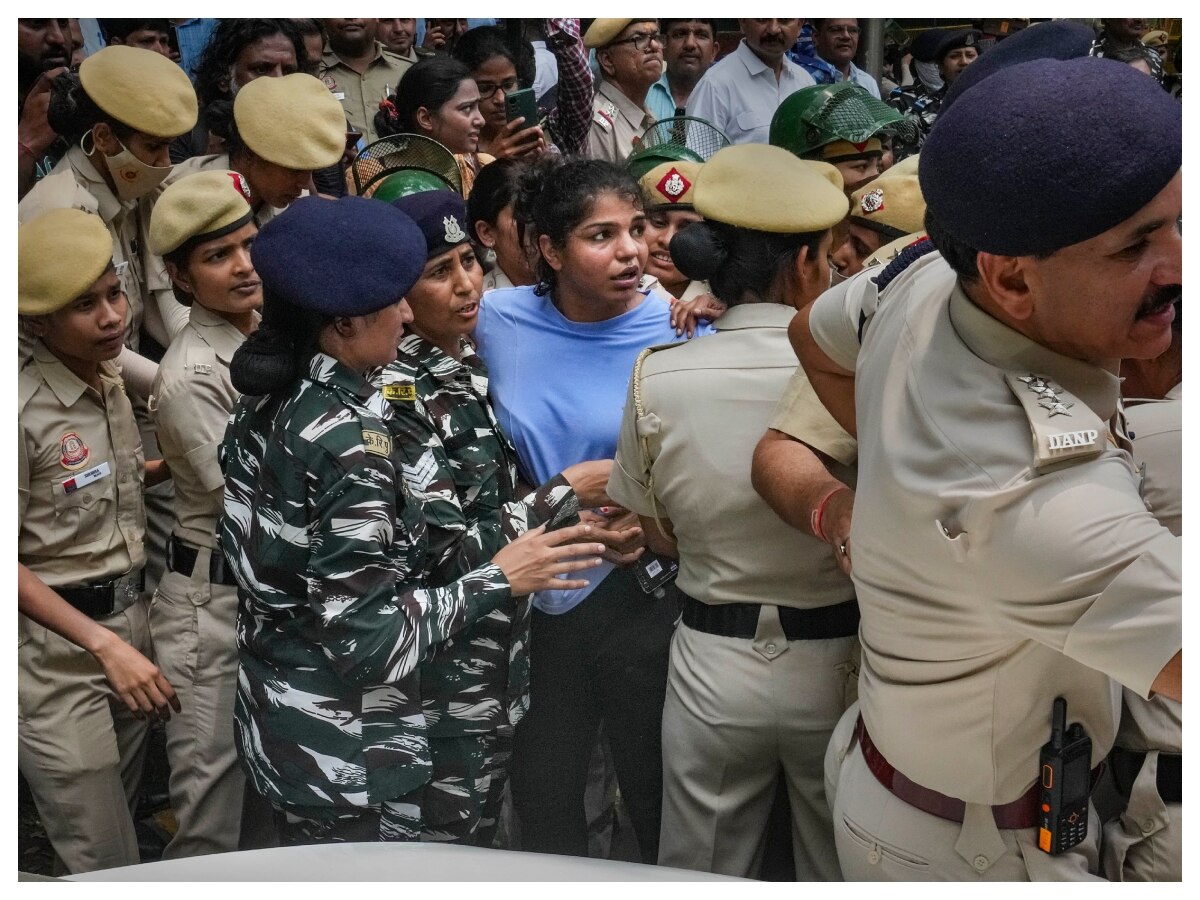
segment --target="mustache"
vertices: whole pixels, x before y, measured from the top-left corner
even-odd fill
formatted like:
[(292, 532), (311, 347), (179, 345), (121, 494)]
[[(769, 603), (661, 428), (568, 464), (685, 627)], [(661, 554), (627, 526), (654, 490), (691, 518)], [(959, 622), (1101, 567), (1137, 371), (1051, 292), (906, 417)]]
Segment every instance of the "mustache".
[(1180, 300), (1182, 292), (1181, 284), (1172, 284), (1164, 286), (1156, 291), (1141, 304), (1137, 314), (1139, 318), (1157, 313)]

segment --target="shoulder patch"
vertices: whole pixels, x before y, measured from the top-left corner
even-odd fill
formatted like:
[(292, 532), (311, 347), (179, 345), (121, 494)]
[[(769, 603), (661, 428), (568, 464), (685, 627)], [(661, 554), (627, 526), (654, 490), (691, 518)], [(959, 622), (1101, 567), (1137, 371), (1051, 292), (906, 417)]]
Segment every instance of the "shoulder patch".
[(604, 131), (611, 131), (613, 127), (613, 118), (602, 109), (594, 109), (593, 122), (601, 126)]
[(392, 449), (391, 437), (386, 434), (379, 432), (363, 430), (362, 435), (364, 449), (366, 452), (385, 457), (390, 457)]
[(1039, 471), (1065, 461), (1077, 462), (1098, 456), (1106, 449), (1108, 426), (1087, 406), (1048, 378), (1031, 373), (1005, 373), (1005, 379), (1025, 411), (1031, 430), (1034, 454), (1033, 467)]
[(389, 383), (382, 386), (382, 393), (385, 399), (391, 401), (405, 401), (414, 402), (417, 398), (415, 384), (409, 383)]

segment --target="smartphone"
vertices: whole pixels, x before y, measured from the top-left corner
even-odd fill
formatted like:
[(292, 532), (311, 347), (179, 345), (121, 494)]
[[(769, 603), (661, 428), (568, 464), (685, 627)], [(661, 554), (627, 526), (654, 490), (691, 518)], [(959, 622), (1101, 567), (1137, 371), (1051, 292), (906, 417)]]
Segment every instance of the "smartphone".
[(523, 127), (531, 127), (538, 124), (538, 112), (534, 90), (530, 88), (525, 88), (506, 94), (505, 99), (506, 120), (511, 122), (519, 117), (524, 117)]

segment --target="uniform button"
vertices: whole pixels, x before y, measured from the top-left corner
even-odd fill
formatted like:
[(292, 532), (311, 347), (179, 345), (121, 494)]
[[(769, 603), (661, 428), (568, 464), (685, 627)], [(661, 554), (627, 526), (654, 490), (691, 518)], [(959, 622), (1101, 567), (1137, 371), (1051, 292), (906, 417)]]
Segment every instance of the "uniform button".
[(1141, 829), (1144, 836), (1153, 833), (1155, 824), (1152, 819), (1147, 819), (1141, 825)]
[(868, 854), (868, 861), (873, 865), (880, 863), (881, 855), (878, 848), (872, 848)]
[(989, 861), (985, 855), (978, 855), (974, 858), (973, 863), (974, 867), (979, 871), (983, 871), (987, 869), (989, 865)]
[(766, 650), (768, 654), (772, 654), (776, 653), (777, 648), (774, 643), (770, 643), (766, 646)]

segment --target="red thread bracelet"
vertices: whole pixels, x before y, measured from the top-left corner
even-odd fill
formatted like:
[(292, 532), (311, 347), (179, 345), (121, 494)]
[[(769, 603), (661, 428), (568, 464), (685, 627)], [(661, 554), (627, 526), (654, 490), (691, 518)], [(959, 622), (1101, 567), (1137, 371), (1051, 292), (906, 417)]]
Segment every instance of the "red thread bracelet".
[(824, 512), (829, 501), (834, 495), (841, 491), (849, 490), (849, 486), (839, 484), (828, 492), (822, 499), (811, 513), (810, 518), (810, 523), (811, 529), (816, 536), (824, 542), (829, 542), (823, 531), (822, 522)]

